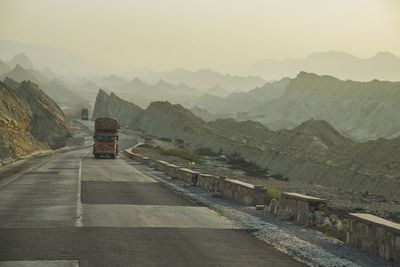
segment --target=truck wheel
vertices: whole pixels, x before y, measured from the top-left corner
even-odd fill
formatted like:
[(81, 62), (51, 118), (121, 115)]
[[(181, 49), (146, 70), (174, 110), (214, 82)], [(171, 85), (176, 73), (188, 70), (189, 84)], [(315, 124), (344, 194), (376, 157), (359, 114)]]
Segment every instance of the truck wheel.
[(114, 155), (113, 153), (110, 157), (112, 158), (110, 159), (115, 159), (116, 157), (115, 153)]
[(95, 154), (95, 158), (98, 159), (99, 157), (99, 155), (97, 154)]

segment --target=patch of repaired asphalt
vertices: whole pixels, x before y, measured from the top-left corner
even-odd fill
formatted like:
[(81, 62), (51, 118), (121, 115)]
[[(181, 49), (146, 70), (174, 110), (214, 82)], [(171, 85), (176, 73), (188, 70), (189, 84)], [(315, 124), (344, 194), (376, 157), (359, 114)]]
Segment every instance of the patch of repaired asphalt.
[(170, 190), (161, 184), (156, 182), (134, 182), (108, 181), (82, 181), (81, 188), (81, 199), (83, 204), (119, 204), (142, 205), (155, 205), (178, 206), (195, 206), (196, 204), (189, 200), (171, 192)]
[(249, 235), (245, 230), (229, 229), (201, 229), (179, 228), (125, 228), (103, 227), (82, 227), (78, 228), (38, 229), (0, 229), (0, 261), (13, 261), (22, 260), (26, 261), (47, 260), (79, 260), (79, 267), (140, 266), (254, 266), (297, 267), (302, 265), (275, 249)]

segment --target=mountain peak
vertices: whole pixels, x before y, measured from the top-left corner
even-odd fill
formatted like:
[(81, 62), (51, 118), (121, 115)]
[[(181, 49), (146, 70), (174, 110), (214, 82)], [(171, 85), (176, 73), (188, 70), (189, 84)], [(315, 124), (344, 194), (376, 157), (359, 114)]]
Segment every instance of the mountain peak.
[(303, 71), (301, 71), (297, 74), (296, 79), (310, 78), (314, 78), (319, 77), (317, 74), (309, 72)]
[(14, 68), (14, 70), (19, 71), (26, 71), (26, 68), (25, 68), (19, 64), (16, 64)]
[(9, 65), (13, 66), (20, 65), (27, 69), (33, 69), (35, 68), (33, 64), (27, 55), (23, 53), (21, 53), (16, 55), (10, 60)]
[(27, 81), (31, 81), (35, 83), (39, 83), (39, 79), (29, 71), (22, 66), (18, 64), (12, 69), (12, 70), (4, 74), (1, 78), (4, 79), (7, 77), (11, 78), (16, 81), (18, 82)]
[(344, 145), (349, 145), (353, 144), (353, 141), (343, 135), (330, 124), (326, 120), (320, 119), (316, 119), (312, 118), (309, 120), (305, 121), (295, 128), (293, 129), (298, 132), (304, 133), (310, 136), (313, 136), (318, 139), (325, 143), (329, 148), (329, 146)]
[(156, 85), (157, 86), (170, 86), (172, 85), (166, 82), (162, 79), (160, 79)]
[(314, 73), (302, 71), (300, 71), (294, 80), (303, 80), (307, 81), (309, 80), (324, 79), (335, 80), (339, 80), (338, 78), (328, 75), (319, 75)]
[(331, 51), (317, 52), (313, 53), (308, 56), (307, 59), (311, 59), (330, 60), (338, 60), (352, 58), (356, 58), (356, 57), (352, 55), (342, 51), (329, 50)]
[(371, 58), (376, 59), (381, 59), (390, 60), (395, 59), (400, 60), (400, 58), (395, 55), (392, 53), (388, 51), (382, 51), (384, 52), (379, 52), (374, 56)]
[(126, 83), (126, 81), (117, 75), (111, 74), (110, 75), (104, 76), (99, 79), (96, 80), (95, 83), (101, 85), (99, 86), (108, 87), (116, 87)]
[(140, 86), (144, 86), (145, 84), (143, 81), (138, 78), (134, 78), (133, 80), (129, 82), (131, 84), (129, 85)]

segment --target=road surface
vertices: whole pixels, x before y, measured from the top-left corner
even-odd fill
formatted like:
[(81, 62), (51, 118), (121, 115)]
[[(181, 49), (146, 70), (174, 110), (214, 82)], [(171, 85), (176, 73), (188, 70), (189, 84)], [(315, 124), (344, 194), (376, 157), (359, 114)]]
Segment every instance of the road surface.
[[(55, 154), (45, 159), (37, 166), (21, 173), (0, 186), (0, 266), (36, 266), (97, 266), (291, 266), (303, 266), (280, 252), (253, 237), (247, 230), (242, 228), (208, 208), (201, 206), (168, 189), (152, 178), (138, 170), (133, 162), (122, 155), (117, 160), (105, 159), (94, 159), (90, 153), (92, 148), (84, 149)], [(125, 147), (133, 140), (123, 141), (123, 134), (121, 140)]]

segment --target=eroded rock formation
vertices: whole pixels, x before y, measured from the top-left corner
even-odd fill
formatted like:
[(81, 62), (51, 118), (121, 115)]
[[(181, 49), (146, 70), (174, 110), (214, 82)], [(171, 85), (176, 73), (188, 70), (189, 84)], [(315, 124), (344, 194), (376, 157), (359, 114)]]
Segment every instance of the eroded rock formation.
[(53, 149), (63, 147), (68, 134), (68, 130), (64, 120), (64, 114), (54, 101), (50, 98), (35, 84), (26, 80), (20, 84), (8, 78), (7, 84), (0, 82), (0, 161), (8, 161), (26, 155), (40, 149), (51, 148)]

